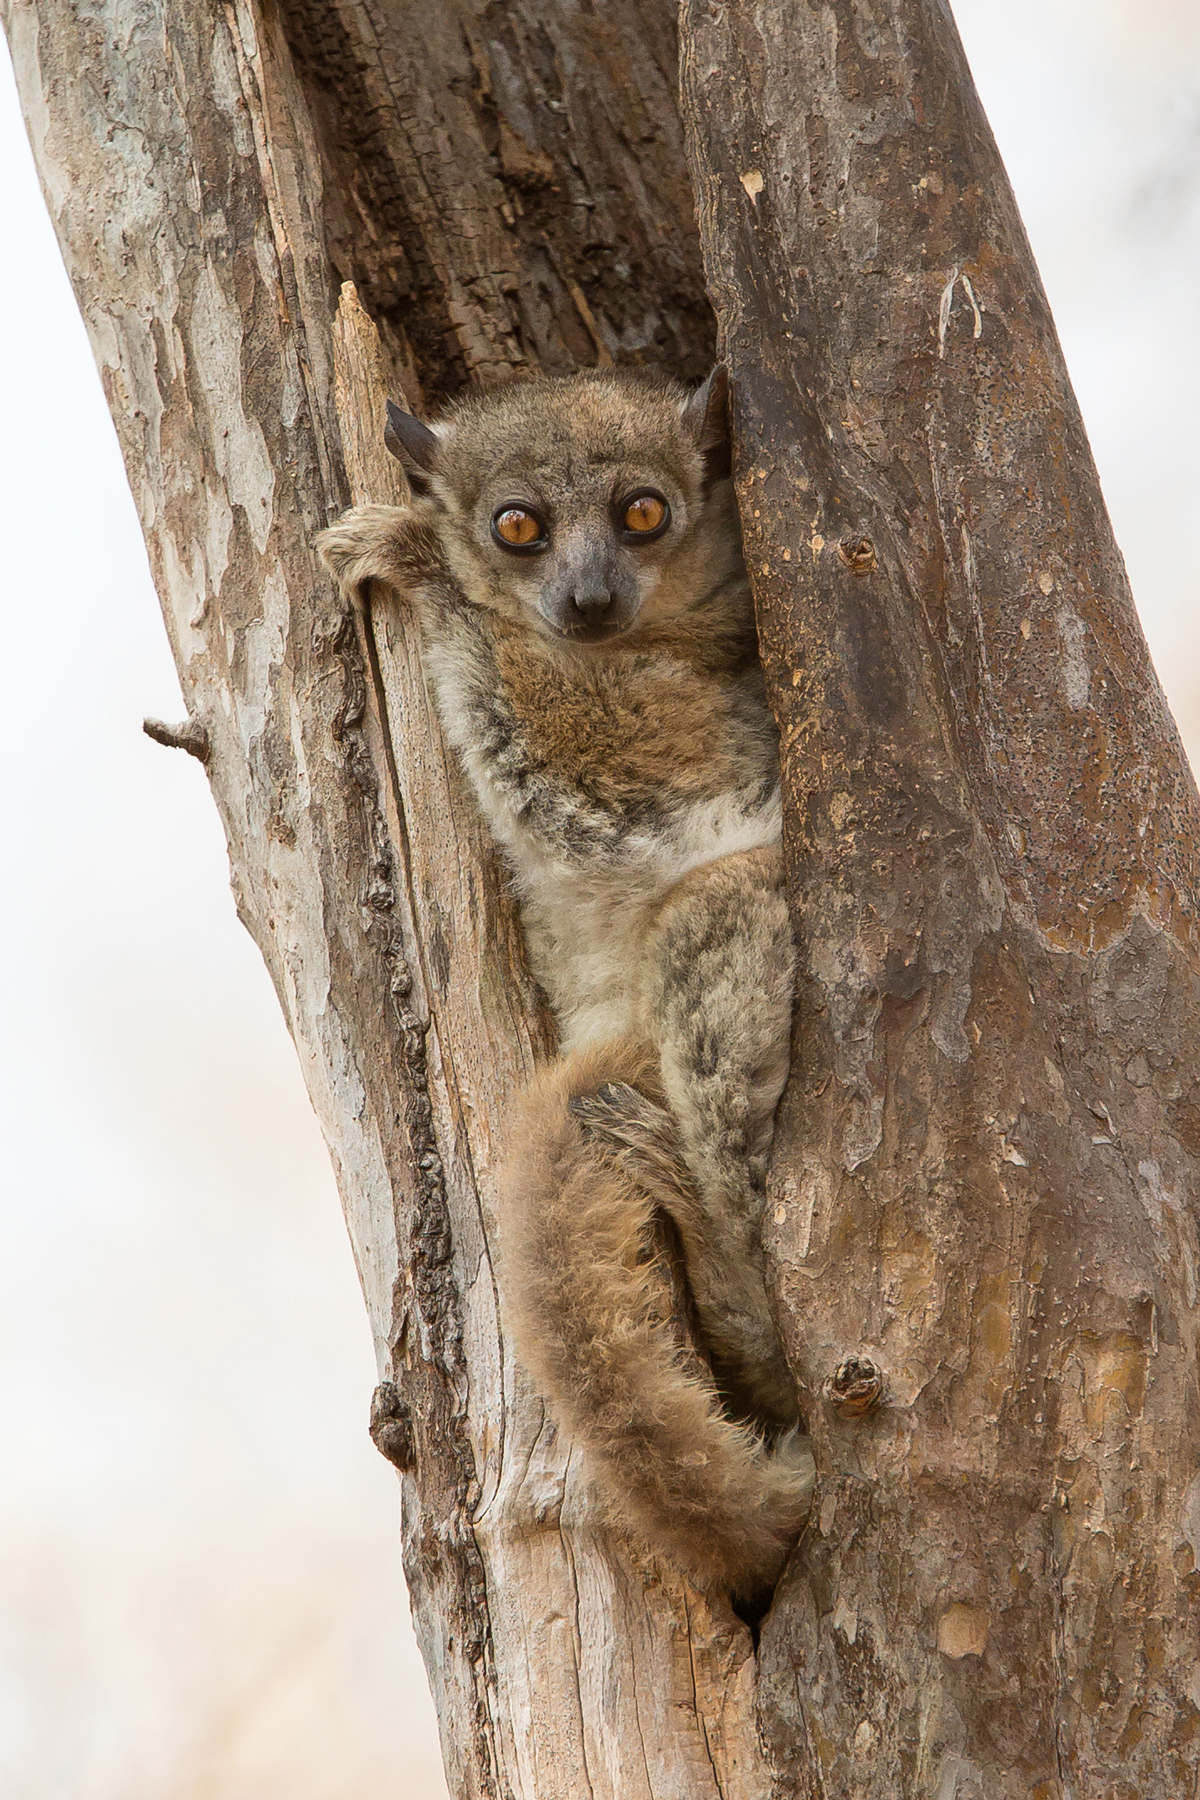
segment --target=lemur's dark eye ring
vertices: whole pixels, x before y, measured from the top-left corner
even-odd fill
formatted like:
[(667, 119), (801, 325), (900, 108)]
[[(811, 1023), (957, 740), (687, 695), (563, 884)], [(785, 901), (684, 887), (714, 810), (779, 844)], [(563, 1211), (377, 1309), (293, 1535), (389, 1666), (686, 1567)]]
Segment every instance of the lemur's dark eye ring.
[(498, 509), (493, 516), (491, 526), (492, 538), (505, 549), (525, 552), (543, 548), (548, 540), (544, 524), (532, 510), (515, 504), (509, 504)]
[(665, 499), (651, 489), (630, 495), (619, 508), (622, 529), (626, 536), (643, 541), (659, 536), (666, 528), (670, 521), (670, 509)]

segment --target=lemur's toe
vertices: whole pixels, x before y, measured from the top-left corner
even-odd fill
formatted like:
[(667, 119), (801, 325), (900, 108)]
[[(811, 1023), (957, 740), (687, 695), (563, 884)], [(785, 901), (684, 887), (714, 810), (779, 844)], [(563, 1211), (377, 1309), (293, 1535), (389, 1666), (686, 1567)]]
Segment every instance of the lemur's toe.
[(645, 1109), (652, 1105), (636, 1090), (626, 1082), (611, 1082), (605, 1084), (593, 1093), (576, 1095), (569, 1099), (568, 1108), (572, 1115), (589, 1131), (610, 1132), (625, 1127)]

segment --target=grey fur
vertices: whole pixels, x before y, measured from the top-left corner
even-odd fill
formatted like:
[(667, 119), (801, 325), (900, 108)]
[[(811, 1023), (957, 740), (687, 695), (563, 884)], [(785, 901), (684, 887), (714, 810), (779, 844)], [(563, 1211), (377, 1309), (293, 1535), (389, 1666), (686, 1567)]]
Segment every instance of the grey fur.
[[(718, 473), (726, 396), (720, 371), (696, 398), (670, 381), (611, 372), (516, 384), (459, 402), (421, 441), (424, 490), (409, 508), (359, 507), (321, 537), (321, 553), (346, 589), (379, 581), (416, 606), (440, 715), (518, 883), (531, 958), (559, 1017), (563, 1055), (530, 1085), (513, 1126), (502, 1196), (502, 1303), (521, 1355), (585, 1450), (609, 1513), (705, 1586), (751, 1592), (773, 1581), (809, 1510), (813, 1468), (765, 1292), (761, 1244), (765, 1166), (789, 1052), (795, 958), (782, 891), (777, 737), (764, 697), (732, 491)], [(681, 1244), (700, 1358), (688, 1347), (654, 1225), (667, 1215)], [(655, 494), (670, 512), (651, 542), (624, 528), (628, 495)], [(499, 510), (516, 507), (535, 519), (543, 538), (514, 554), (492, 529)], [(588, 611), (571, 606), (587, 580)]]

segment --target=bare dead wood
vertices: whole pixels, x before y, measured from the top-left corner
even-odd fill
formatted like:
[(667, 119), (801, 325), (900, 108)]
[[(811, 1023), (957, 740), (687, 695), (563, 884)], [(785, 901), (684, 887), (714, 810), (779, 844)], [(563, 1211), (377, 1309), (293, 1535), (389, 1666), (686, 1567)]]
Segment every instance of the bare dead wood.
[[(769, 680), (784, 734), (789, 885), (808, 970), (792, 1075), (777, 1140), (772, 1235), (783, 1320), (819, 1447), (818, 1521), (763, 1633), (759, 1704), (782, 1795), (1193, 1796), (1197, 1785), (1200, 1410), (1196, 1390), (1200, 1063), (1196, 792), (1146, 653), (1038, 276), (949, 14), (936, 0), (769, 0), (751, 10), (684, 0), (681, 66), (705, 257), (737, 400), (738, 484)], [(858, 1414), (834, 1403), (849, 1362), (879, 1370), (881, 1403)]]

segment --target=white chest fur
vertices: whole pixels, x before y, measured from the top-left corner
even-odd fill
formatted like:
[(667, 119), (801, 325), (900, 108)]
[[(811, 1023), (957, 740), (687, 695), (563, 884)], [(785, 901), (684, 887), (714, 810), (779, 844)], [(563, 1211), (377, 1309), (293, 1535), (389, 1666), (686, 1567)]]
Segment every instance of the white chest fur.
[(748, 807), (743, 796), (729, 795), (679, 809), (664, 832), (654, 835), (630, 833), (613, 853), (567, 864), (548, 855), (533, 834), (513, 829), (500, 833), (516, 873), (522, 895), (522, 914), (534, 971), (546, 989), (558, 1017), (563, 1050), (616, 1035), (641, 1034), (645, 949), (653, 920), (667, 894), (686, 874), (724, 856), (778, 843), (780, 835), (780, 806), (778, 795)]

